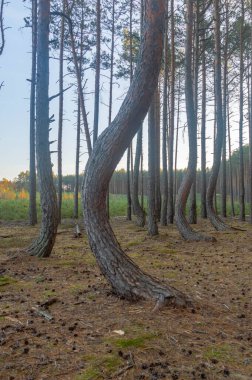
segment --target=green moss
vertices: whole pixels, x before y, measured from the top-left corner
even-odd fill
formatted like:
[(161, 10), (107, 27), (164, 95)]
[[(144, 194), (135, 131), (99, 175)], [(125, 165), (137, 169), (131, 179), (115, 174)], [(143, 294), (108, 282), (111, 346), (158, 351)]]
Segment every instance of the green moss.
[(137, 348), (141, 347), (145, 347), (147, 342), (156, 337), (156, 335), (152, 334), (143, 334), (145, 335), (134, 337), (136, 338), (117, 338), (114, 342), (115, 346), (119, 348), (126, 348), (133, 347)]
[(76, 377), (76, 380), (91, 380), (106, 379), (116, 371), (123, 364), (122, 359), (118, 355), (114, 354), (110, 354), (102, 356), (92, 355), (88, 355), (83, 358), (87, 364), (87, 369), (81, 374)]
[(0, 276), (0, 286), (3, 286), (12, 284), (17, 282), (14, 278), (7, 276)]

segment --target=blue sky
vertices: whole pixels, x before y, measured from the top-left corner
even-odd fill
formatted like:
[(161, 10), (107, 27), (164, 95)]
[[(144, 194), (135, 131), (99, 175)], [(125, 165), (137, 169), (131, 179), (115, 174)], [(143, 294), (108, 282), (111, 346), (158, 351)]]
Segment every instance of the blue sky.
[[(3, 54), (0, 58), (0, 83), (4, 80), (4, 86), (0, 91), (0, 181), (3, 177), (11, 179), (17, 176), (19, 172), (29, 169), (29, 82), (25, 79), (30, 78), (31, 66), (31, 28), (25, 28), (23, 19), (31, 13), (24, 2), (17, 0), (10, 0), (4, 11), (5, 26), (10, 28), (6, 30), (6, 44)], [(69, 90), (65, 95), (64, 113), (65, 117), (63, 135), (63, 174), (74, 174), (75, 160), (75, 138), (76, 132), (74, 124), (76, 117), (74, 113), (75, 106), (73, 90)], [(102, 77), (101, 109), (99, 131), (103, 130), (107, 126), (108, 112), (104, 103), (108, 103), (108, 93), (107, 78)], [(181, 128), (179, 136), (178, 167), (186, 167), (188, 155), (187, 138), (187, 132)], [(50, 60), (50, 95), (57, 93), (58, 63), (54, 60)], [(122, 82), (120, 88), (114, 87), (113, 115), (117, 111), (121, 103), (121, 99), (127, 88), (127, 83)], [(50, 114), (55, 114), (56, 122), (52, 124), (51, 140), (57, 140), (58, 104), (58, 98), (50, 103)], [(93, 123), (93, 95), (87, 95), (86, 103), (90, 127)], [(93, 73), (89, 70), (87, 74), (88, 93), (93, 92), (94, 86)], [(83, 142), (80, 170), (84, 170), (87, 157), (85, 142)], [(212, 140), (208, 140), (208, 165), (211, 166), (212, 156)], [(144, 137), (144, 146), (147, 147), (147, 129), (145, 122)], [(208, 126), (207, 136), (212, 136), (212, 121)], [(53, 154), (54, 171), (57, 172), (56, 159), (56, 154)], [(147, 153), (145, 148), (144, 159), (144, 167), (147, 168)], [(118, 166), (118, 168), (125, 167), (125, 157)], [(209, 119), (213, 119), (212, 109), (208, 109)], [(185, 123), (185, 115), (181, 115), (181, 125)], [(51, 150), (57, 150), (56, 143)], [(69, 84), (66, 79), (65, 88)], [(236, 138), (232, 141), (237, 145)]]

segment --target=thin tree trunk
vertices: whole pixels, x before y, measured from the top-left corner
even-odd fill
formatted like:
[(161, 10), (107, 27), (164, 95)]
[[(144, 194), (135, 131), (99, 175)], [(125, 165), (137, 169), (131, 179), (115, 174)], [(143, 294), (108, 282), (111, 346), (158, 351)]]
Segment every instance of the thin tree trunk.
[(31, 77), (30, 100), (30, 166), (29, 189), (29, 219), (30, 225), (35, 225), (37, 222), (37, 217), (36, 194), (36, 160), (35, 145), (36, 123), (35, 109), (36, 105), (35, 103), (36, 93), (36, 70), (37, 48), (37, 0), (32, 1), (32, 70)]
[(149, 109), (148, 118), (148, 235), (153, 236), (158, 235), (158, 230), (156, 210), (156, 198), (155, 194), (156, 186), (156, 174), (155, 176), (156, 168), (156, 148), (155, 143), (156, 133), (156, 125), (155, 127), (156, 119), (155, 114), (156, 108), (155, 104), (156, 100), (156, 90), (155, 92)]
[(240, 209), (239, 218), (241, 221), (245, 221), (245, 203), (244, 199), (245, 197), (244, 174), (244, 166), (243, 143), (243, 121), (244, 117), (243, 112), (244, 112), (243, 108), (244, 96), (243, 88), (244, 68), (244, 43), (243, 39), (244, 19), (244, 2), (245, 1), (241, 0), (241, 9), (240, 32), (240, 85), (239, 108), (240, 115), (239, 128), (239, 201)]
[[(79, 68), (76, 50), (73, 32), (73, 27), (71, 17), (66, 14), (62, 12), (58, 12), (54, 11), (56, 12), (51, 12), (52, 15), (64, 16), (67, 19), (69, 28), (70, 40), (72, 53), (76, 76), (78, 88), (78, 94), (80, 98), (80, 102), (81, 110), (83, 121), (86, 140), (88, 152), (89, 157), (93, 149), (92, 148), (91, 141), (88, 123), (84, 97), (82, 86), (81, 73)], [(64, 0), (66, 1), (66, 8), (69, 13), (69, 7), (68, 0)]]
[(154, 96), (155, 108), (155, 141), (154, 145), (155, 151), (155, 201), (155, 207), (156, 211), (155, 212), (157, 220), (158, 221), (160, 221), (161, 213), (161, 201), (160, 180), (160, 93), (159, 88), (158, 86)]
[(189, 141), (189, 159), (187, 171), (184, 177), (178, 193), (176, 204), (176, 213), (175, 218), (178, 229), (184, 239), (193, 241), (208, 240), (213, 241), (213, 238), (201, 234), (194, 231), (188, 223), (185, 216), (185, 210), (187, 201), (194, 178), (197, 164), (197, 124), (195, 112), (195, 107), (193, 93), (192, 70), (192, 46), (193, 24), (193, 3), (191, 0), (187, 0), (187, 20), (186, 43), (186, 52), (185, 56), (186, 66), (185, 91), (186, 99), (186, 106)]
[(75, 169), (75, 178), (74, 197), (74, 218), (78, 220), (79, 210), (79, 201), (78, 197), (79, 193), (79, 172), (80, 152), (80, 142), (81, 122), (81, 117), (80, 104), (80, 100), (78, 97), (77, 121), (77, 127), (76, 146), (76, 150)]
[(48, 95), (49, 81), (49, 29), (50, 7), (50, 0), (39, 0), (38, 25), (37, 61), (37, 79), (36, 114), (37, 123), (36, 134), (36, 144), (38, 172), (40, 187), (40, 198), (42, 215), (42, 219), (39, 237), (33, 242), (31, 246), (27, 249), (29, 254), (40, 257), (48, 257), (51, 253), (56, 238), (58, 222), (58, 213), (56, 192), (53, 181), (52, 169), (50, 153), (49, 134), (49, 99)]
[[(201, 113), (202, 111), (201, 120), (201, 217), (205, 219), (207, 218), (206, 201), (206, 187), (207, 189), (206, 180), (206, 93), (207, 89), (206, 84), (206, 61), (205, 30), (205, 26), (203, 22), (202, 49), (202, 108)], [(202, 6), (205, 8), (205, 1)]]
[[(250, 84), (249, 109), (250, 118), (249, 121), (249, 195), (250, 215), (249, 220), (252, 225), (252, 29), (251, 27), (250, 44), (251, 51), (250, 56), (250, 71), (251, 69), (250, 76)], [(250, 21), (252, 25), (252, 0), (251, 0), (250, 5)]]
[(5, 1), (6, 0), (1, 0), (0, 11), (0, 57), (2, 54), (4, 49), (5, 43), (5, 37), (4, 30), (5, 32), (3, 21), (3, 12)]
[(94, 111), (94, 115), (93, 136), (93, 146), (97, 140), (98, 134), (99, 112), (99, 108), (100, 88), (100, 72), (101, 50), (101, 5), (100, 0), (97, 0), (96, 5), (96, 62), (95, 60), (96, 65), (95, 74), (95, 92)]
[[(167, 160), (167, 139), (168, 117), (168, 101), (167, 97), (168, 91), (168, 38), (167, 31), (168, 27), (167, 22), (165, 22), (164, 41), (163, 59), (164, 61), (164, 75), (163, 98), (163, 117), (162, 140), (162, 161), (163, 173), (162, 178), (163, 182), (161, 217), (161, 225), (166, 227), (167, 223), (167, 218), (168, 196), (168, 183)], [(166, 1), (166, 12), (168, 12), (168, 1)]]
[(162, 45), (164, 18), (164, 1), (146, 0), (146, 26), (144, 30), (139, 62), (136, 69), (134, 78), (127, 95), (115, 119), (97, 141), (87, 165), (82, 195), (83, 199), (85, 227), (92, 251), (96, 257), (101, 270), (111, 284), (117, 294), (131, 300), (142, 298), (155, 299), (158, 307), (165, 303), (173, 303), (184, 304), (187, 300), (182, 293), (169, 286), (163, 285), (140, 270), (122, 250), (109, 223), (106, 212), (106, 197), (109, 181), (119, 161), (144, 119), (157, 85), (162, 53)]
[[(59, 62), (59, 112), (58, 135), (58, 203), (59, 219), (59, 223), (61, 223), (61, 218), (62, 196), (62, 142), (63, 122), (63, 103), (64, 99), (63, 88), (63, 71), (64, 65), (63, 61), (64, 51), (64, 46), (65, 24), (65, 19), (63, 15), (61, 18), (60, 45)], [(63, 1), (63, 13), (65, 13), (65, 1)]]
[(133, 177), (132, 196), (132, 200), (134, 212), (136, 216), (136, 223), (139, 227), (143, 227), (145, 224), (145, 220), (146, 218), (145, 213), (143, 209), (140, 204), (139, 199), (138, 193), (139, 185), (139, 173), (140, 163), (142, 152), (142, 127), (141, 127), (138, 132), (137, 137), (136, 150), (135, 157), (134, 170)]
[(215, 30), (215, 88), (216, 110), (216, 114), (217, 128), (214, 149), (214, 159), (211, 176), (210, 177), (207, 192), (207, 196), (206, 200), (207, 204), (207, 214), (210, 221), (213, 226), (218, 230), (225, 230), (230, 229), (221, 219), (217, 214), (213, 204), (214, 200), (214, 195), (216, 188), (217, 181), (220, 167), (221, 160), (221, 156), (223, 141), (223, 110), (222, 106), (221, 69), (221, 52), (220, 29), (220, 11), (219, 0), (214, 0), (214, 8)]
[[(195, 44), (194, 53), (194, 96), (195, 112), (196, 124), (198, 127), (198, 83), (199, 61), (199, 7), (199, 0), (196, 0), (195, 4), (196, 6), (196, 10), (194, 33)], [(196, 183), (197, 167), (195, 170), (194, 180), (191, 188), (190, 199), (189, 215), (188, 219), (190, 224), (197, 224), (197, 212), (196, 187)]]
[(229, 14), (228, 1), (226, 0), (225, 4), (226, 12), (225, 10), (226, 27), (226, 31), (224, 53), (224, 62), (223, 85), (223, 132), (224, 136), (223, 140), (222, 159), (222, 192), (221, 213), (222, 217), (227, 217), (226, 203), (227, 205), (227, 189), (226, 166), (226, 143), (227, 127), (226, 129), (227, 121), (227, 115), (226, 117), (227, 111), (226, 103), (228, 88), (228, 83), (227, 79), (228, 73), (228, 54), (229, 32)]
[(170, 118), (169, 128), (168, 151), (168, 203), (167, 220), (169, 224), (172, 224), (174, 219), (174, 193), (173, 195), (174, 187), (174, 158), (173, 160), (174, 154), (174, 133), (175, 111), (175, 31), (174, 0), (171, 0), (171, 70), (170, 93)]

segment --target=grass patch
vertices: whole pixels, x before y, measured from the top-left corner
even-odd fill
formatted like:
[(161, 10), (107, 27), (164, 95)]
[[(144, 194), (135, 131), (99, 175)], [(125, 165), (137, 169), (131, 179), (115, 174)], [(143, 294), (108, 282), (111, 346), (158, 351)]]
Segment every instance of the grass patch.
[(204, 354), (204, 358), (209, 360), (214, 359), (218, 360), (219, 361), (232, 361), (231, 355), (231, 346), (227, 344), (223, 344), (221, 345), (217, 345), (209, 346), (205, 352)]
[(75, 380), (95, 380), (107, 378), (119, 369), (123, 362), (121, 358), (116, 354), (111, 353), (103, 356), (90, 355), (83, 358), (87, 363), (87, 369), (79, 375), (77, 376)]
[(155, 338), (157, 336), (154, 334), (146, 334), (132, 338), (113, 338), (110, 343), (112, 343), (118, 348), (124, 349), (127, 348), (141, 348), (145, 347), (147, 342)]
[(10, 285), (17, 282), (14, 278), (7, 276), (0, 276), (0, 284), (1, 288), (3, 286)]

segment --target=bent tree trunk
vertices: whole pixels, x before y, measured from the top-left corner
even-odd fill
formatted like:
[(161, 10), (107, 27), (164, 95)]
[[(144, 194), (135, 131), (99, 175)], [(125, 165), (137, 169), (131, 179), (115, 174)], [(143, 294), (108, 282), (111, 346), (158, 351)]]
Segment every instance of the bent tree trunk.
[(186, 303), (186, 297), (180, 292), (172, 287), (163, 285), (153, 278), (141, 271), (122, 250), (109, 223), (106, 208), (106, 195), (111, 176), (122, 156), (141, 124), (147, 112), (157, 84), (162, 52), (162, 39), (164, 20), (164, 0), (146, 0), (146, 24), (144, 29), (140, 54), (140, 59), (137, 66), (134, 77), (127, 95), (116, 117), (112, 123), (100, 136), (97, 141), (87, 165), (82, 192), (82, 196), (84, 208), (84, 221), (91, 248), (97, 260), (101, 270), (110, 283), (117, 294), (131, 300), (142, 298), (154, 299), (158, 302), (165, 303), (171, 302), (182, 304)]
[(220, 9), (219, 4), (219, 0), (214, 0), (214, 8), (215, 30), (215, 88), (216, 110), (217, 129), (215, 141), (214, 155), (214, 159), (211, 176), (210, 177), (207, 192), (206, 202), (207, 210), (207, 215), (211, 223), (217, 231), (223, 231), (229, 229), (229, 228), (221, 219), (217, 214), (214, 208), (214, 197), (221, 161), (221, 157), (223, 141), (223, 134), (224, 130), (223, 125), (222, 93), (221, 84), (221, 60), (220, 25), (220, 14), (219, 16)]
[(186, 54), (185, 58), (186, 66), (185, 92), (186, 100), (186, 106), (189, 141), (189, 159), (187, 171), (178, 192), (175, 210), (175, 220), (179, 231), (184, 239), (193, 241), (208, 240), (213, 240), (213, 238), (198, 233), (193, 230), (186, 219), (185, 210), (187, 201), (195, 176), (197, 161), (197, 124), (194, 101), (193, 92), (192, 69), (192, 46), (193, 24), (193, 3), (191, 0), (187, 0), (187, 21), (186, 44)]
[(49, 100), (48, 96), (49, 78), (49, 50), (48, 46), (49, 38), (49, 26), (50, 4), (50, 0), (39, 0), (38, 28), (37, 63), (37, 86), (36, 109), (37, 128), (36, 131), (36, 146), (38, 174), (40, 186), (40, 192), (42, 216), (40, 235), (27, 250), (30, 255), (41, 257), (48, 257), (51, 253), (56, 237), (58, 222), (58, 213), (56, 191), (53, 182), (51, 159), (50, 155), (49, 132)]

